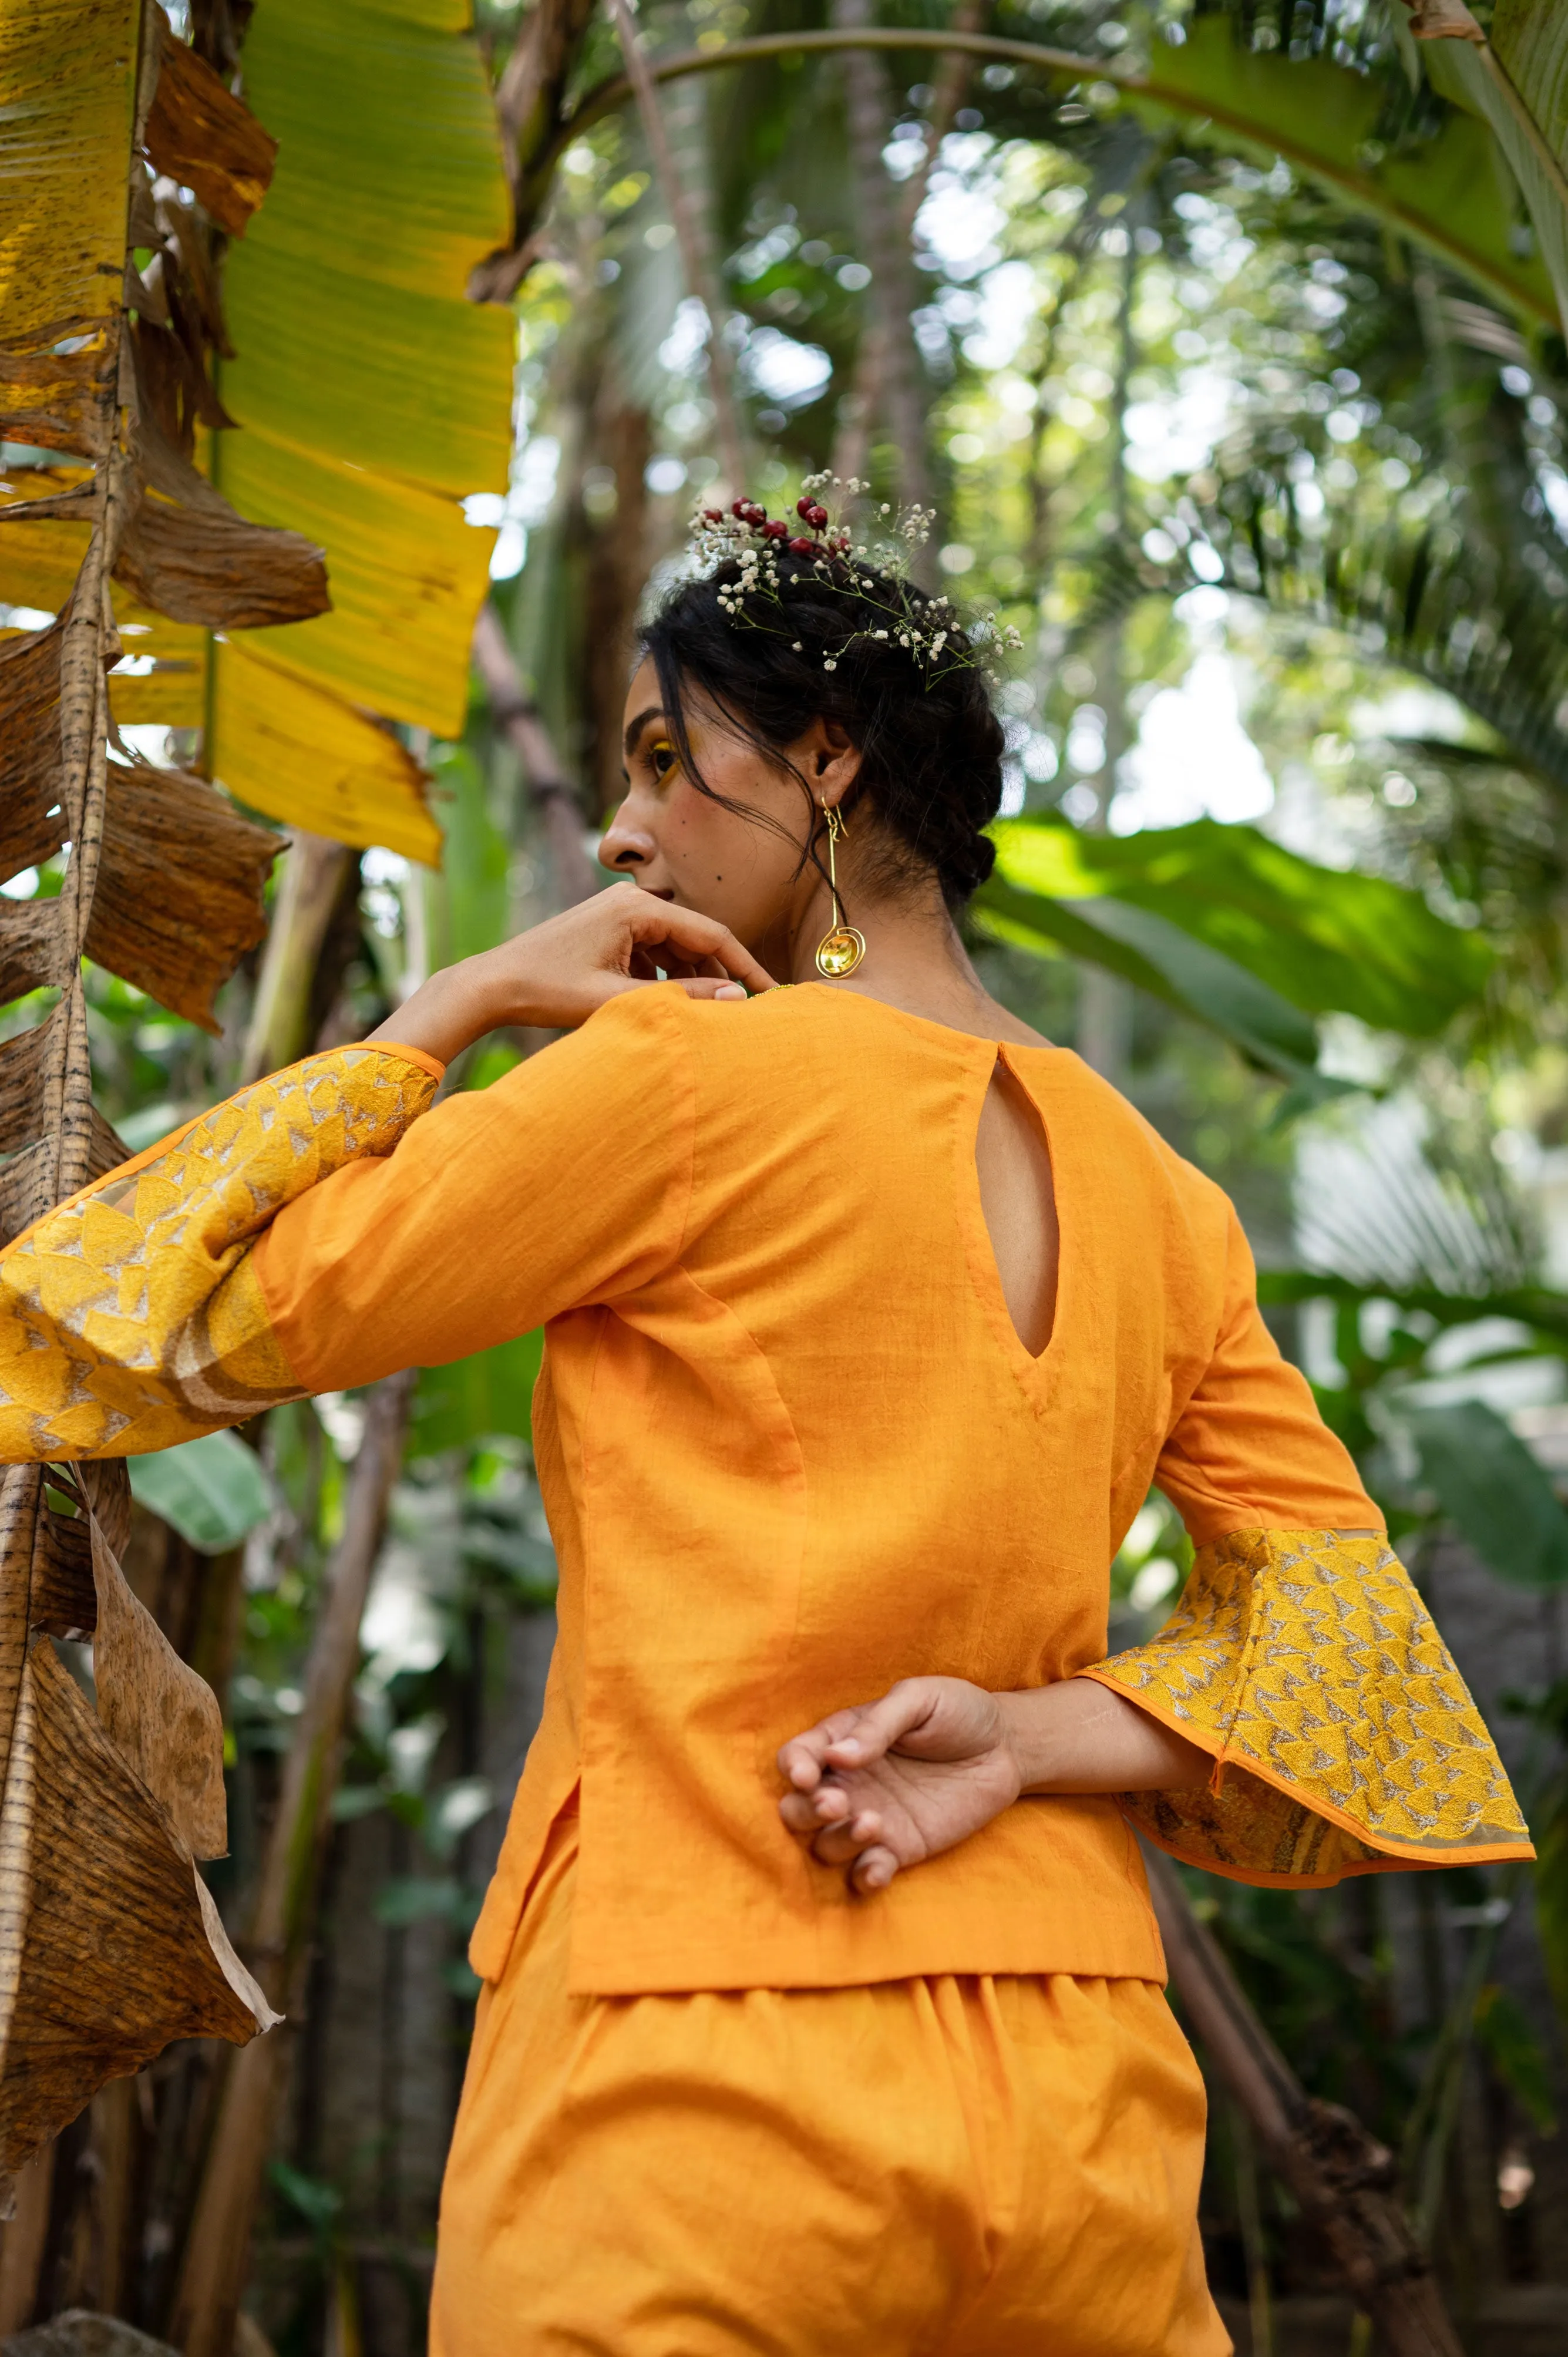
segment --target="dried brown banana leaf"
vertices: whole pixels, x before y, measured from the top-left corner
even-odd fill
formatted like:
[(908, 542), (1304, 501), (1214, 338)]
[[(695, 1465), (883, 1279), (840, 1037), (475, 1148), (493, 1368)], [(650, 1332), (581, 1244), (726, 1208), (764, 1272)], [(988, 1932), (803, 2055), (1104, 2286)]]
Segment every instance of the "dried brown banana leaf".
[(0, 344), (0, 430), (11, 441), (78, 454), (99, 461), (107, 455), (112, 436), (116, 352), (108, 339), (95, 332), (78, 350), (62, 352), (53, 349), (53, 340), (69, 340), (73, 323), (65, 322), (50, 332), (51, 343), (40, 350), (25, 344)]
[(242, 2044), (274, 2018), (225, 1937), (185, 1845), (56, 1656), (48, 1638), (39, 1638), (26, 1659), (18, 1692), (0, 1824), (0, 2029), (5, 2039), (0, 2083), (0, 2172), (12, 2173), (77, 2114), (104, 2080), (136, 2071), (177, 2037), (214, 2036)]
[(171, 444), (152, 414), (144, 413), (136, 433), (136, 457), (144, 486), (141, 502), (120, 544), (113, 575), (139, 601), (178, 621), (201, 624), (210, 629), (243, 629), (308, 619), (331, 608), (322, 551), (295, 533), (246, 522)]
[(21, 516), (32, 520), (70, 516), (91, 518), (98, 500), (98, 483), (92, 469), (81, 468), (27, 466), (0, 476), (0, 523)]
[[(63, 1491), (56, 1489), (41, 1468), (34, 1468), (43, 1480), (43, 1502), (37, 1518), (31, 1569), (29, 1613), (31, 1625), (60, 1638), (90, 1637), (96, 1624), (98, 1608), (89, 1517)], [(132, 1496), (124, 1460), (102, 1460), (75, 1467), (75, 1480), (84, 1488), (100, 1527), (117, 1560), (130, 1534)]]
[(73, 961), (72, 948), (65, 937), (60, 903), (52, 898), (26, 900), (0, 899), (0, 1003), (7, 1002), (38, 987), (60, 985), (68, 979)]
[(99, 1717), (122, 1754), (162, 1806), (193, 1857), (209, 1860), (228, 1854), (221, 1711), (208, 1684), (177, 1654), (153, 1617), (132, 1592), (96, 1517), (89, 1511), (88, 1522), (97, 1606), (93, 1662)]
[(284, 838), (243, 818), (205, 781), (184, 773), (139, 765), (111, 769), (99, 873), (86, 943), (87, 955), (171, 1009), (216, 1034), (220, 1028), (212, 1013), (213, 996), (247, 950), (260, 942), (267, 930), (263, 888)]
[(63, 622), (58, 621), (43, 631), (0, 643), (0, 877), (7, 877), (52, 856), (66, 838), (61, 797), (59, 701)]
[[(75, 976), (46, 1020), (0, 1045), (0, 1152), (13, 1152), (37, 1139), (47, 1143), (55, 1157), (55, 1170), (90, 1169), (101, 1132), (113, 1133), (90, 1104), (90, 1072), (84, 997), (80, 978)], [(61, 1187), (57, 1175), (55, 1197), (72, 1189)]]
[(91, 1635), (97, 1619), (97, 1597), (92, 1566), (90, 1526), (84, 1515), (73, 1520), (51, 1506), (46, 1499), (37, 1516), (31, 1567), (29, 1614), (31, 1625), (59, 1638), (84, 1638)]
[(278, 145), (193, 48), (174, 36), (159, 10), (161, 53), (157, 84), (143, 136), (145, 152), (156, 170), (193, 191), (210, 217), (231, 235), (241, 236), (270, 184)]

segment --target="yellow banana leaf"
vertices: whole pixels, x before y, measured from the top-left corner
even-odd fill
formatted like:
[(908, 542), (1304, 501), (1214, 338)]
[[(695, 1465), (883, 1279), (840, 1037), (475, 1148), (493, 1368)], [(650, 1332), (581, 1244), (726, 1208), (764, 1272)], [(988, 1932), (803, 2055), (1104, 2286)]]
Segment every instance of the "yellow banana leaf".
[(12, 100), (5, 132), (27, 161), (0, 198), (0, 329), (8, 346), (37, 339), (46, 348), (110, 318), (118, 308), (124, 253), (125, 197), (123, 164), (128, 146), (141, 0), (27, 0), (0, 13), (0, 87)]
[(271, 816), (352, 845), (380, 845), (426, 865), (439, 862), (442, 836), (423, 799), (423, 771), (390, 729), (309, 681), (274, 662), (258, 644), (273, 634), (260, 631), (212, 640), (213, 772), (240, 801)]
[(378, 842), (433, 859), (439, 834), (417, 803), (412, 766), (365, 713), (456, 735), (466, 713), (470, 630), (486, 588), (492, 534), (465, 522), (464, 495), (505, 490), (510, 458), (514, 326), (510, 312), (465, 301), (467, 271), (506, 234), (507, 201), (492, 105), (464, 0), (268, 0), (252, 20), (242, 58), (246, 100), (280, 145), (269, 198), (224, 264), (224, 304), (235, 360), (222, 366), (220, 396), (240, 430), (216, 436), (211, 469), (225, 496), (248, 518), (300, 531), (326, 550), (333, 610), (310, 621), (249, 632), (220, 649), (215, 671), (213, 773), (253, 808), (356, 844)]

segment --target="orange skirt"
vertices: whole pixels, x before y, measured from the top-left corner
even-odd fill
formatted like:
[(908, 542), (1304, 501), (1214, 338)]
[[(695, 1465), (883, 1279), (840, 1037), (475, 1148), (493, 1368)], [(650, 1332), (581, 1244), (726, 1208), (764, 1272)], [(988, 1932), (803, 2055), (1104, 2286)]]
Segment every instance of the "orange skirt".
[(431, 2357), (1222, 2357), (1232, 2347), (1208, 2294), (1196, 2216), (1205, 2126), (1203, 2083), (1159, 1987), (1128, 1979), (939, 1977), (845, 1988), (602, 1998), (565, 1992), (577, 1822), (559, 1821), (499, 1981), (485, 1988), (444, 2190), (431, 2328)]

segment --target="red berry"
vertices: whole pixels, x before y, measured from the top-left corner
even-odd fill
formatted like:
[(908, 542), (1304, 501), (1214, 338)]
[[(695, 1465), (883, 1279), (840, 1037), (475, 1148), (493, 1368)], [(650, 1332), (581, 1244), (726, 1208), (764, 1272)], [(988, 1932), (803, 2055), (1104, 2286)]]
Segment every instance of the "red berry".
[(748, 502), (744, 511), (744, 520), (754, 528), (762, 526), (767, 522), (767, 510), (756, 502)]
[(814, 530), (819, 531), (825, 527), (829, 520), (827, 511), (819, 504), (814, 504), (807, 511), (806, 519)]
[(796, 512), (802, 519), (810, 522), (814, 503), (809, 495), (800, 498), (796, 504)]
[(789, 540), (788, 545), (791, 552), (802, 556), (811, 556), (816, 554), (815, 543), (804, 537), (794, 537)]
[(765, 535), (771, 540), (778, 541), (785, 539), (789, 530), (787, 523), (780, 520), (767, 522), (762, 528)]
[(722, 523), (724, 520), (724, 511), (717, 509), (710, 508), (703, 510), (703, 520), (712, 523)]
[(733, 501), (730, 512), (734, 518), (742, 521), (748, 520), (750, 503), (743, 498)]

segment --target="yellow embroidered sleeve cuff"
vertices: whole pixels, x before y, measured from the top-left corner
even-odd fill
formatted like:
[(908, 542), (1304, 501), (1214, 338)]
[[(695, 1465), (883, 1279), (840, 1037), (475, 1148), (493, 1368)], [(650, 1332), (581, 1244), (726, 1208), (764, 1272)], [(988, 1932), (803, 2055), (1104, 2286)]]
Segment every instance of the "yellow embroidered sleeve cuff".
[(1322, 1530), (1237, 1532), (1200, 1549), (1174, 1617), (1152, 1641), (1082, 1673), (1124, 1695), (1215, 1757), (1215, 1773), (1208, 1789), (1126, 1794), (1119, 1803), (1134, 1826), (1176, 1857), (1245, 1882), (1292, 1887), (1328, 1885), (1348, 1875), (1414, 1866), (1436, 1867), (1533, 1856), (1528, 1833), (1495, 1747), (1459, 1674), (1402, 1566), (1382, 1539), (1342, 1539)]
[(413, 1120), (431, 1104), (442, 1069), (413, 1049), (349, 1047), (314, 1056), (247, 1089), (50, 1211), (0, 1254), (0, 1462), (122, 1457), (156, 1450), (236, 1422), (304, 1390), (274, 1337), (250, 1257), (255, 1243), (282, 1207), (352, 1160), (390, 1154)]

